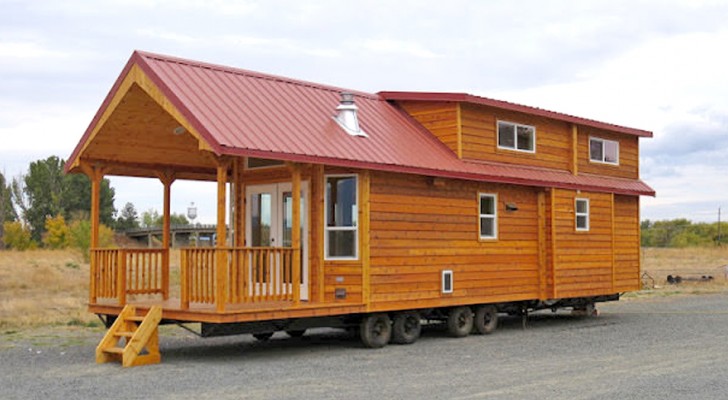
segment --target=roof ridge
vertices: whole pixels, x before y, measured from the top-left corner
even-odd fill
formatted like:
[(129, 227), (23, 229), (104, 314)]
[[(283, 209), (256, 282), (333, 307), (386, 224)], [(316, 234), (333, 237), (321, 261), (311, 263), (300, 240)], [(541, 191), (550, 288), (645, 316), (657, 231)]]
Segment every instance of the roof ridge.
[(339, 93), (344, 92), (351, 93), (356, 96), (369, 98), (375, 100), (385, 101), (382, 97), (377, 94), (330, 85), (296, 79), (280, 75), (271, 74), (235, 67), (183, 58), (167, 55), (143, 51), (135, 49), (135, 53), (144, 58), (165, 62), (175, 63), (192, 67), (208, 69), (219, 72), (243, 76), (251, 78), (273, 81)]

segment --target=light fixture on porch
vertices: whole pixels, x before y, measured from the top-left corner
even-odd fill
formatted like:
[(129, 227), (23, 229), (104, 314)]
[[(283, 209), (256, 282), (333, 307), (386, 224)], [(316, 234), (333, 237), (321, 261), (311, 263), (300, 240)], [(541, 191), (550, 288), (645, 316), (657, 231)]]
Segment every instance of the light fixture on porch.
[(337, 122), (349, 135), (354, 136), (368, 137), (368, 135), (360, 128), (357, 114), (358, 108), (354, 101), (354, 94), (342, 91), (340, 103), (336, 108), (338, 112), (334, 118)]
[(186, 129), (182, 126), (181, 125), (176, 127), (172, 130), (173, 134), (178, 136), (184, 134), (186, 131)]

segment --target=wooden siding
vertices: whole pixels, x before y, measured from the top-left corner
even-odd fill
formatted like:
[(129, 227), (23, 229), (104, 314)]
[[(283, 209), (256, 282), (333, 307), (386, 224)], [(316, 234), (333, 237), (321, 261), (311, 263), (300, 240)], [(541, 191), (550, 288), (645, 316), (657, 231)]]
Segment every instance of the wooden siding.
[[(478, 105), (462, 104), (462, 136), (463, 158), (467, 159), (517, 164), (565, 170), (570, 168), (572, 151), (571, 126), (567, 123), (520, 113), (496, 109)], [(497, 120), (499, 120), (534, 126), (536, 130), (536, 153), (530, 153), (497, 148)]]
[[(538, 213), (536, 189), (530, 188), (449, 180), (442, 185), (433, 185), (427, 177), (423, 177), (381, 173), (373, 173), (371, 183), (371, 260), (371, 297), (370, 310), (391, 310), (442, 306), (459, 304), (534, 299), (539, 297)], [(498, 240), (478, 240), (478, 192), (494, 193), (498, 195)], [(454, 293), (441, 294), (441, 270), (453, 270)], [(505, 203), (517, 203), (518, 211), (512, 212), (505, 211)]]
[(406, 112), (421, 124), (436, 137), (446, 145), (456, 154), (461, 155), (461, 142), (459, 136), (459, 132), (460, 128), (458, 122), (459, 116), (458, 103), (442, 102), (415, 102), (406, 101), (398, 103)]
[(620, 292), (636, 290), (640, 290), (640, 232), (639, 209), (639, 198), (635, 196), (618, 196), (615, 196), (615, 289)]
[[(578, 127), (578, 169), (579, 173), (584, 173), (634, 179), (639, 179), (639, 144), (638, 137), (613, 133), (593, 128), (581, 127)], [(594, 137), (619, 142), (619, 165), (614, 165), (590, 161), (589, 150), (589, 137)]]

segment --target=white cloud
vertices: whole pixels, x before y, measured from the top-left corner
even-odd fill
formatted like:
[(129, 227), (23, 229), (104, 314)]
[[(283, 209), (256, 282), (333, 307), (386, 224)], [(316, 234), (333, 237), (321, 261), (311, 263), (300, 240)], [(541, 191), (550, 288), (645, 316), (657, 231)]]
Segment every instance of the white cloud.
[(367, 40), (362, 43), (363, 48), (372, 52), (390, 55), (396, 55), (400, 57), (405, 56), (410, 56), (418, 58), (423, 58), (427, 59), (441, 57), (439, 55), (416, 42), (405, 41), (389, 39), (370, 39), (372, 40)]

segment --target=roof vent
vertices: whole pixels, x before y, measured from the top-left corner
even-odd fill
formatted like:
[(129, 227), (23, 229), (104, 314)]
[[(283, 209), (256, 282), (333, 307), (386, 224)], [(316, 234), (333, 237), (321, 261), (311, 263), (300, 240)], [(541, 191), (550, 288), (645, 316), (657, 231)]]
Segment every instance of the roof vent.
[(349, 135), (367, 137), (366, 133), (362, 131), (359, 125), (357, 113), (358, 108), (354, 102), (354, 96), (352, 93), (342, 92), (340, 104), (335, 108), (338, 112), (334, 118), (337, 122)]

